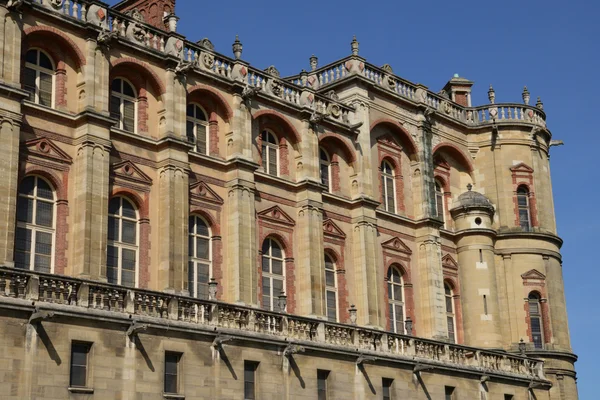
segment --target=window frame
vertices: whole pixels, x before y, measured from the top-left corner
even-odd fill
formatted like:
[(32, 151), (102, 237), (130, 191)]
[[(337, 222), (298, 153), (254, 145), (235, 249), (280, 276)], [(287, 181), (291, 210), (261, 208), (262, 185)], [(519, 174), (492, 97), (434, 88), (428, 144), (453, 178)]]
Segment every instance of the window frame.
[[(183, 375), (181, 370), (182, 366), (183, 353), (179, 352), (171, 351), (165, 351), (164, 355), (163, 374), (163, 393), (166, 395), (177, 395), (182, 393), (182, 377)], [(175, 357), (176, 359), (175, 364), (176, 368), (176, 372), (175, 374), (167, 372), (167, 357)], [(175, 382), (176, 390), (175, 392), (167, 391), (167, 376), (175, 376)]]
[[(542, 296), (537, 292), (533, 291), (529, 293), (527, 300), (528, 306), (529, 328), (531, 339), (535, 349), (544, 349), (545, 342), (544, 331), (544, 316), (542, 308)], [(539, 334), (540, 340), (541, 341), (537, 342), (533, 330), (533, 318), (538, 319), (540, 329)], [(532, 312), (531, 305), (534, 304), (537, 306), (537, 312)]]
[[(405, 323), (406, 315), (405, 288), (404, 275), (403, 270), (395, 264), (392, 264), (388, 269), (387, 279), (388, 297), (387, 301), (388, 303), (388, 308), (389, 310), (391, 305), (392, 312), (389, 316), (391, 327), (391, 332), (405, 335), (406, 331)], [(401, 320), (402, 332), (397, 332), (397, 323), (396, 306), (402, 307), (402, 316)], [(396, 286), (400, 286), (401, 290), (402, 300), (395, 299), (395, 291), (392, 289)], [(399, 283), (391, 281), (393, 269), (398, 272), (400, 279)]]
[[(519, 185), (516, 192), (517, 204), (517, 211), (519, 224), (520, 228), (529, 231), (532, 227), (531, 205), (530, 198), (530, 193), (529, 188), (525, 185)], [(527, 226), (524, 226), (521, 217), (521, 212), (524, 211), (527, 213)], [(521, 198), (525, 199), (525, 205), (521, 205), (520, 200)]]
[[(451, 318), (453, 326), (453, 332), (450, 331), (450, 326), (448, 325), (447, 331), (449, 340), (455, 344), (457, 343), (456, 314), (456, 307), (454, 297), (454, 291), (453, 287), (449, 282), (445, 281), (444, 284), (444, 288), (446, 304), (446, 321), (448, 322)], [(450, 310), (448, 310), (448, 306), (450, 303)], [(452, 337), (450, 336), (452, 332)]]
[[(138, 133), (138, 104), (139, 94), (136, 86), (132, 84), (132, 82), (127, 79), (123, 77), (119, 76), (111, 80), (110, 92), (109, 97), (109, 114), (111, 113), (110, 106), (111, 101), (110, 100), (113, 96), (119, 99), (119, 124), (118, 129), (136, 134)], [(124, 124), (124, 101), (131, 101), (134, 106), (134, 126), (132, 131), (125, 129)], [(124, 84), (126, 83), (131, 86), (134, 94), (134, 97), (129, 96), (124, 93)], [(112, 87), (115, 80), (121, 80), (121, 93), (114, 91)]]
[(445, 199), (444, 186), (437, 178), (434, 182), (435, 200), (436, 211), (436, 215), (443, 223), (445, 228), (446, 221), (445, 214), (446, 210)]
[[(244, 360), (244, 400), (253, 400), (257, 399), (258, 388), (258, 384), (257, 373), (260, 363), (260, 362), (248, 360)], [(252, 384), (252, 392), (251, 397), (246, 397), (246, 392), (247, 394), (249, 384)], [(252, 381), (247, 380), (247, 373), (251, 373)]]
[[(192, 249), (188, 249), (188, 269), (190, 263), (193, 263), (193, 275), (194, 279), (193, 286), (194, 291), (190, 291), (190, 296), (198, 298), (198, 282), (196, 282), (198, 275), (198, 264), (208, 264), (208, 279), (206, 283), (207, 287), (207, 294), (208, 292), (208, 284), (213, 274), (213, 265), (212, 261), (213, 257), (212, 242), (212, 230), (207, 220), (202, 216), (193, 212), (189, 218), (194, 218), (194, 227), (197, 228), (197, 220), (201, 220), (206, 225), (208, 232), (208, 236), (203, 236), (198, 233), (191, 233), (188, 225), (188, 227), (188, 243), (192, 242), (194, 247), (192, 253)], [(208, 240), (208, 259), (204, 259), (196, 257), (197, 251), (197, 238)], [(188, 282), (189, 287), (193, 282)], [(189, 240), (193, 237), (193, 241)], [(195, 255), (190, 255), (190, 253)], [(197, 232), (197, 229), (194, 230)]]
[[(16, 227), (18, 229), (31, 230), (31, 241), (29, 251), (29, 271), (35, 271), (35, 257), (36, 253), (35, 248), (38, 233), (43, 233), (50, 234), (52, 238), (52, 247), (50, 257), (50, 273), (53, 274), (55, 269), (56, 239), (57, 209), (56, 205), (57, 199), (57, 194), (53, 184), (44, 177), (35, 174), (25, 176), (20, 182), (17, 191), (17, 204)], [(39, 201), (52, 204), (52, 227), (45, 227), (36, 223), (37, 217), (37, 205)], [(18, 220), (18, 202), (20, 198), (25, 198), (33, 201), (32, 221), (31, 223)], [(38, 197), (38, 180), (42, 179), (49, 187), (52, 193), (53, 199), (51, 200)], [(34, 195), (31, 196), (21, 193), (21, 186), (27, 178), (34, 178)], [(14, 251), (16, 256), (17, 251), (16, 246), (16, 230), (15, 233), (15, 247)]]
[[(69, 388), (78, 389), (87, 389), (91, 388), (90, 369), (90, 357), (92, 349), (93, 343), (89, 342), (79, 341), (71, 341), (71, 347), (69, 363)], [(74, 353), (74, 349), (76, 346), (81, 347), (86, 349), (85, 354), (85, 373), (84, 375), (85, 381), (84, 385), (75, 385), (73, 381), (73, 367), (82, 367), (82, 365), (74, 365), (74, 359), (73, 355)]]
[[(188, 134), (187, 129), (187, 122), (191, 122), (193, 125), (193, 132), (192, 132), (194, 139), (194, 151), (200, 154), (206, 155), (210, 155), (210, 143), (209, 120), (208, 115), (205, 109), (199, 104), (195, 102), (191, 102), (187, 104), (186, 111), (186, 134)], [(198, 125), (201, 125), (205, 127), (205, 152), (199, 151), (198, 146)], [(189, 116), (187, 108), (194, 105), (194, 116)], [(196, 114), (198, 108), (203, 114), (205, 118), (204, 120), (198, 118)]]
[[(108, 282), (119, 285), (122, 285), (122, 278), (123, 250), (134, 250), (136, 259), (135, 264), (134, 284), (133, 288), (139, 288), (139, 276), (140, 234), (140, 212), (135, 203), (127, 197), (122, 195), (111, 196), (109, 200), (109, 206), (108, 219), (110, 224), (110, 217), (118, 218), (119, 222), (119, 227), (118, 234), (119, 240), (112, 240), (107, 238), (107, 255), (108, 253), (108, 246), (114, 247), (118, 252), (117, 278), (117, 282)], [(122, 241), (122, 223), (123, 219), (135, 223), (136, 244), (134, 245)], [(123, 218), (122, 213), (123, 201), (126, 201), (130, 203), (136, 213), (135, 222), (133, 218), (127, 217)], [(120, 203), (119, 210), (121, 215), (110, 214), (110, 202), (116, 198), (120, 198)], [(108, 261), (107, 263), (107, 270), (108, 268)]]
[[(323, 147), (319, 147), (319, 171), (321, 184), (326, 186), (328, 192), (332, 193), (332, 178), (331, 161), (331, 157), (327, 151)], [(327, 178), (327, 182), (323, 182), (323, 169), (326, 168), (327, 170), (326, 174)]]
[[(283, 246), (278, 241), (271, 237), (267, 237), (263, 242), (263, 246), (261, 248), (261, 284), (262, 296), (265, 297), (263, 281), (265, 278), (269, 279), (270, 288), (270, 306), (269, 311), (279, 311), (277, 301), (279, 294), (275, 294), (273, 282), (275, 279), (282, 280), (282, 292), (286, 292), (287, 289), (286, 284), (286, 274), (285, 251)], [(275, 243), (280, 248), (281, 252), (281, 258), (279, 258), (272, 256), (272, 246), (269, 244), (269, 254), (267, 255), (262, 251), (265, 242)], [(273, 260), (281, 261), (282, 265), (282, 275), (277, 275), (272, 272)], [(266, 257), (269, 261), (269, 272), (263, 271), (263, 261)], [(264, 307), (262, 297), (261, 299), (261, 307)]]
[[(397, 213), (397, 200), (396, 191), (395, 172), (394, 167), (392, 163), (385, 158), (381, 163), (380, 168), (382, 187), (382, 201), (385, 211), (392, 213)], [(393, 210), (390, 210), (390, 204), (388, 204), (388, 199), (389, 198), (387, 181), (389, 180), (392, 182), (392, 194), (393, 204), (392, 206)], [(385, 166), (389, 167), (390, 173), (386, 172)]]
[[(329, 370), (317, 369), (317, 400), (328, 400), (330, 392), (329, 386), (329, 380), (331, 373)], [(324, 390), (320, 387), (323, 382), (325, 387)]]
[(445, 399), (448, 400), (455, 400), (456, 398), (456, 388), (452, 386), (445, 386)]
[[(325, 297), (326, 305), (325, 303), (326, 312), (326, 316), (329, 322), (339, 322), (339, 304), (338, 287), (337, 266), (335, 258), (325, 252), (324, 257), (325, 283)], [(334, 293), (335, 297), (335, 319), (330, 319), (329, 312), (329, 308), (327, 302), (327, 298), (328, 292)], [(327, 285), (327, 273), (328, 271), (333, 273), (334, 281), (334, 286)], [(329, 259), (332, 266), (332, 270), (327, 268), (327, 259)]]
[[(280, 175), (280, 141), (278, 137), (272, 130), (268, 129), (264, 129), (261, 133), (261, 153), (262, 165), (264, 172), (269, 175), (279, 177)], [(269, 149), (275, 149), (275, 167), (276, 171), (272, 173), (270, 168), (271, 156)], [(269, 135), (273, 138), (274, 143), (269, 142)], [(267, 140), (264, 140), (266, 136)]]
[[(394, 396), (393, 395), (393, 387), (394, 379), (390, 378), (383, 377), (382, 380), (382, 399), (385, 400), (393, 400)], [(387, 390), (387, 395), (386, 393)]]
[[(36, 47), (34, 47), (27, 50), (25, 57), (24, 68), (28, 68), (36, 72), (34, 100), (33, 102), (40, 105), (45, 106), (52, 108), (55, 108), (56, 96), (56, 63), (50, 55), (45, 51)], [(45, 105), (41, 104), (39, 100), (40, 84), (40, 73), (44, 73), (50, 75), (52, 80), (51, 87), (51, 105)], [(52, 66), (52, 70), (49, 70), (39, 65), (40, 63), (40, 54), (43, 53), (49, 60)], [(33, 64), (27, 61), (26, 60), (26, 55), (31, 51), (37, 51), (36, 58), (37, 64)]]

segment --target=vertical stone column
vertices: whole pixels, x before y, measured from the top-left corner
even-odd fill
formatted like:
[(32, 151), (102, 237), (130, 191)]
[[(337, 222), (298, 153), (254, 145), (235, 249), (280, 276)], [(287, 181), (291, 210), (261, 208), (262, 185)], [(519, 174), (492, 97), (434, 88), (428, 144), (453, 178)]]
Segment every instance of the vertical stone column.
[(158, 265), (159, 269), (158, 284), (161, 289), (170, 292), (188, 294), (187, 255), (188, 240), (187, 235), (187, 220), (189, 212), (189, 187), (188, 176), (185, 170), (185, 166), (175, 162), (171, 162), (159, 170), (158, 195), (158, 219), (157, 224), (158, 234)]
[(99, 132), (104, 138), (87, 134), (80, 137), (75, 141), (78, 148), (73, 168), (74, 173), (70, 175), (71, 180), (70, 184), (72, 211), (71, 230), (70, 235), (71, 251), (70, 262), (72, 266), (73, 276), (97, 280), (106, 280), (106, 252), (108, 217), (109, 176), (110, 160), (110, 143), (108, 139), (108, 129), (103, 132)]
[[(15, 229), (16, 207), (19, 165), (19, 149), (20, 123), (16, 120), (2, 119), (0, 123), (0, 143), (2, 143), (2, 157), (0, 157), (0, 196), (3, 200), (0, 204), (0, 264), (14, 266), (14, 249)], [(1, 110), (5, 113), (4, 105)], [(4, 102), (3, 97), (0, 97)]]
[(19, 87), (21, 64), (22, 38), (21, 15), (16, 12), (11, 12), (3, 7), (0, 10), (0, 30), (3, 34), (0, 43), (0, 75), (0, 80), (10, 85)]
[(556, 349), (571, 351), (570, 335), (569, 331), (566, 304), (564, 292), (564, 284), (562, 270), (562, 266), (559, 260), (553, 257), (544, 257), (544, 261), (546, 273), (546, 281), (548, 298), (548, 302), (550, 314), (550, 321), (552, 333), (553, 344)]
[(416, 284), (420, 300), (417, 306), (418, 310), (415, 314), (418, 319), (415, 322), (415, 330), (419, 332), (419, 336), (430, 337), (436, 339), (444, 340), (448, 338), (443, 280), (443, 272), (441, 260), (441, 245), (439, 239), (439, 233), (436, 229), (425, 227), (422, 231), (417, 233), (418, 259), (418, 270), (419, 278)]
[(350, 301), (355, 303), (358, 309), (358, 324), (382, 329), (386, 327), (384, 308), (383, 289), (384, 281), (382, 269), (380, 265), (380, 256), (381, 250), (377, 238), (376, 219), (372, 216), (359, 215), (353, 218), (353, 231), (352, 236), (353, 246), (354, 288)]
[(86, 64), (83, 68), (86, 95), (85, 108), (91, 108), (104, 113), (108, 113), (109, 109), (110, 73), (110, 66), (108, 56), (108, 49), (99, 46), (94, 38), (88, 38), (85, 49), (86, 53)]
[(378, 185), (373, 183), (373, 168), (378, 168), (377, 162), (373, 163), (371, 157), (371, 139), (370, 124), (369, 107), (367, 103), (358, 100), (353, 102), (353, 105), (356, 109), (352, 123), (363, 123), (359, 129), (357, 139), (358, 147), (361, 151), (360, 157), (357, 158), (358, 175), (359, 189), (357, 195), (365, 195), (369, 196), (373, 199), (379, 199)]

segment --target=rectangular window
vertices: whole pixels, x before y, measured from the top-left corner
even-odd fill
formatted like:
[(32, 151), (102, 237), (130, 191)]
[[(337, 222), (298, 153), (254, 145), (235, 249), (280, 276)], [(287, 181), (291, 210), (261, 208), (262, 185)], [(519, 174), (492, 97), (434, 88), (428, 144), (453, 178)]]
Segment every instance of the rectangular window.
[(197, 151), (202, 154), (207, 154), (207, 143), (206, 126), (198, 124), (196, 124), (196, 139)]
[(174, 394), (179, 393), (179, 365), (181, 358), (181, 353), (169, 352), (165, 352), (164, 379), (164, 393), (172, 393)]
[(335, 322), (337, 322), (337, 305), (336, 292), (334, 291), (327, 290), (326, 292), (327, 310), (327, 315), (328, 321)]
[(259, 363), (252, 361), (244, 361), (244, 400), (252, 400), (256, 399), (256, 372), (258, 368)]
[(40, 81), (39, 92), (39, 104), (51, 107), (52, 105), (52, 92), (53, 80), (52, 75), (40, 72), (39, 77)]
[(71, 348), (70, 382), (70, 387), (87, 387), (88, 356), (91, 347), (91, 343), (73, 342)]
[(382, 388), (383, 400), (392, 400), (392, 389), (393, 379), (386, 378), (382, 378)]
[(451, 343), (455, 343), (455, 334), (454, 321), (454, 317), (452, 316), (447, 316), (448, 331), (449, 341), (450, 339)]
[(445, 387), (445, 400), (455, 400), (455, 389), (454, 387), (446, 386)]
[(539, 349), (543, 348), (542, 329), (542, 327), (541, 318), (536, 316), (531, 316), (530, 321), (531, 319), (531, 332), (535, 348)]
[(504, 400), (513, 400), (514, 398), (515, 397), (511, 394), (505, 394), (504, 396)]
[(331, 371), (323, 370), (317, 370), (317, 385), (318, 395), (317, 399), (320, 400), (327, 400), (328, 391), (328, 387), (327, 383), (330, 372)]

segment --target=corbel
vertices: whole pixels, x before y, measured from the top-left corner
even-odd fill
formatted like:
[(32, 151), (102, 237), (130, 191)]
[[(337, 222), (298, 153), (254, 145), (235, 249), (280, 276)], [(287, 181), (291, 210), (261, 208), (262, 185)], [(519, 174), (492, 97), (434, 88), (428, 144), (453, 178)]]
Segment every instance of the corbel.
[(31, 315), (28, 321), (28, 324), (32, 325), (40, 322), (44, 320), (53, 318), (55, 315), (55, 313), (50, 311), (44, 310), (40, 310), (39, 308), (35, 308), (34, 312)]
[(290, 357), (295, 354), (300, 353), (304, 353), (306, 349), (302, 346), (293, 344), (289, 344), (284, 350), (283, 353), (283, 357)]
[(126, 333), (126, 336), (131, 338), (134, 336), (139, 334), (139, 332), (147, 330), (148, 326), (148, 324), (140, 324), (136, 321), (133, 321), (130, 325)]
[(357, 358), (356, 363), (356, 364), (359, 368), (360, 367), (365, 363), (369, 362), (373, 362), (377, 360), (377, 358), (376, 357), (361, 355)]
[(234, 338), (232, 336), (224, 335), (219, 335), (221, 334), (217, 335), (213, 341), (211, 346), (216, 350), (220, 350), (219, 351), (223, 349), (223, 344), (227, 342), (232, 341)]

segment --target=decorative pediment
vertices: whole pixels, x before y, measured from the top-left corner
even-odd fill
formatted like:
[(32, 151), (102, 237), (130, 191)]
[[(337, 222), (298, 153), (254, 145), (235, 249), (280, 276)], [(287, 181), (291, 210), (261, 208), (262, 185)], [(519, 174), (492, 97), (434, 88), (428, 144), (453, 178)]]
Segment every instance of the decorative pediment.
[(525, 280), (545, 280), (546, 276), (540, 272), (535, 269), (533, 269), (521, 275), (521, 277)]
[(223, 205), (224, 201), (220, 196), (203, 181), (200, 181), (190, 185), (190, 197), (197, 200), (205, 201), (216, 204)]
[(377, 142), (383, 145), (384, 145), (395, 148), (396, 149), (402, 149), (402, 148), (394, 139), (391, 135), (387, 134), (385, 134), (377, 138)]
[(344, 232), (330, 219), (327, 219), (323, 221), (323, 227), (324, 235), (331, 236), (344, 239), (346, 236)]
[(271, 222), (284, 225), (293, 226), (295, 225), (295, 221), (286, 213), (278, 206), (274, 206), (258, 213), (258, 218)]
[(451, 168), (447, 161), (442, 157), (438, 155), (436, 155), (434, 159), (434, 167), (437, 168), (442, 168), (448, 170), (452, 169)]
[(50, 140), (46, 138), (38, 138), (25, 142), (25, 146), (29, 154), (38, 156), (42, 158), (49, 159), (62, 163), (68, 164), (72, 164), (72, 159), (67, 153), (62, 150), (55, 144)]
[(451, 269), (458, 270), (458, 264), (450, 254), (446, 254), (442, 259), (442, 264), (443, 268), (447, 268)]
[(384, 248), (403, 253), (408, 254), (412, 254), (412, 252), (408, 246), (399, 238), (395, 237), (383, 243), (382, 245)]
[(147, 185), (152, 185), (152, 179), (142, 171), (133, 163), (127, 160), (113, 164), (112, 169), (112, 173), (115, 177), (130, 181)]
[(514, 172), (533, 173), (534, 171), (533, 169), (524, 163), (520, 163), (516, 165), (515, 164), (512, 168), (511, 166), (510, 169), (513, 173)]

